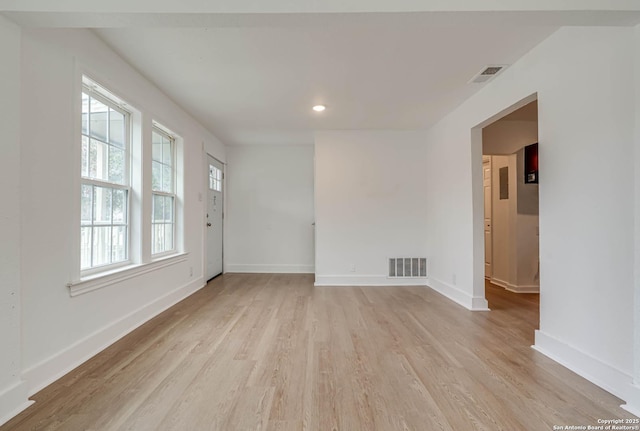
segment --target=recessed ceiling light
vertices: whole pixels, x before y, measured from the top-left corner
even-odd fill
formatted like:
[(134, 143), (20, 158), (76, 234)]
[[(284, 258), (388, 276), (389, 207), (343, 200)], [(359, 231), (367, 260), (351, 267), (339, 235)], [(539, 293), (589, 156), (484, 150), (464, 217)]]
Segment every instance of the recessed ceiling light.
[(322, 105), (314, 105), (312, 109), (317, 112), (321, 112), (325, 110), (326, 108), (326, 106)]

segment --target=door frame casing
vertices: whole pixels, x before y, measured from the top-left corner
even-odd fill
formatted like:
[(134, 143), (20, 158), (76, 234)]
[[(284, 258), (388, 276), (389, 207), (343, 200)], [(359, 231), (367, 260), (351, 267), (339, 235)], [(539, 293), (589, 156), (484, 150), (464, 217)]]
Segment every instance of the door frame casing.
[(203, 200), (203, 207), (202, 215), (204, 235), (203, 247), (203, 278), (205, 279), (205, 283), (216, 277), (217, 275), (210, 278), (208, 276), (208, 234), (206, 216), (208, 209), (209, 177), (209, 158), (213, 159), (222, 166), (222, 227), (221, 250), (222, 268), (220, 275), (225, 273), (224, 249), (226, 232), (225, 223), (226, 193), (225, 194), (226, 184), (226, 178), (227, 164), (208, 152), (205, 152), (204, 165), (204, 184), (206, 195)]
[[(482, 129), (487, 126), (531, 102), (540, 99), (538, 93), (535, 92), (515, 102), (511, 105), (493, 115), (470, 129), (471, 142), (471, 148), (472, 194), (472, 208), (473, 217), (472, 221), (473, 229), (473, 298), (478, 300), (479, 304), (473, 308), (479, 310), (488, 309), (484, 285), (484, 200), (483, 179), (482, 144), (483, 140), (482, 133)], [(540, 292), (542, 298), (542, 285), (541, 283)]]

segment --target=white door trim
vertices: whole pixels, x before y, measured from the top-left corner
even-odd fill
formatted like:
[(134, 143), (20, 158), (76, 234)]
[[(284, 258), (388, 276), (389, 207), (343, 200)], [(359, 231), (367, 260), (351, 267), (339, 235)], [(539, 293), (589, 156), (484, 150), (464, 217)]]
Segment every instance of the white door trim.
[[(225, 184), (226, 170), (227, 164), (208, 152), (205, 152), (205, 188), (206, 194), (203, 207), (204, 238), (203, 251), (203, 265), (205, 282), (209, 281), (217, 276), (225, 273), (224, 256), (225, 230), (225, 215), (226, 201)], [(221, 272), (211, 277), (209, 276), (208, 265), (208, 239), (207, 219), (206, 215), (208, 211), (209, 183), (209, 162), (210, 158), (221, 165), (222, 169), (222, 186), (221, 190), (222, 198), (222, 218), (221, 222), (222, 226), (221, 245), (221, 257), (222, 261)]]

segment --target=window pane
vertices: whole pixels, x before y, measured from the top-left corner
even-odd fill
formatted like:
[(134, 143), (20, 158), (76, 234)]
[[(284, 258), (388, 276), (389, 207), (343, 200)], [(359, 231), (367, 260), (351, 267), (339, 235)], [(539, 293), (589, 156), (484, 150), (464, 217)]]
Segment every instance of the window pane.
[(90, 132), (91, 136), (104, 141), (108, 140), (107, 139), (108, 107), (94, 98), (90, 98)]
[(95, 224), (106, 223), (111, 223), (111, 209), (112, 211), (111, 202), (111, 193), (112, 189), (108, 188), (98, 187), (94, 187), (94, 213), (93, 215)]
[(162, 188), (161, 190), (168, 193), (172, 193), (173, 191), (173, 179), (172, 170), (170, 166), (162, 165), (163, 172), (162, 175)]
[(89, 175), (89, 159), (88, 161), (89, 153), (89, 140), (86, 136), (82, 136), (82, 140), (81, 161), (81, 176), (86, 177)]
[(164, 251), (173, 250), (174, 248), (173, 239), (174, 231), (173, 233), (174, 224), (165, 224), (164, 227), (164, 240), (165, 242), (164, 247)]
[(172, 150), (172, 141), (166, 138), (164, 138), (162, 152), (163, 158), (162, 160), (164, 164), (171, 166), (173, 157)]
[(121, 113), (110, 108), (110, 113), (109, 124), (110, 128), (109, 131), (109, 142), (113, 145), (123, 148), (125, 147), (125, 116)]
[(153, 130), (152, 135), (152, 160), (160, 162), (163, 160), (162, 153), (162, 148), (163, 136)]
[(162, 184), (162, 165), (159, 163), (153, 160), (152, 165), (152, 190), (162, 191), (161, 190)]
[(81, 264), (81, 269), (85, 269), (91, 267), (91, 237), (92, 227), (81, 227), (81, 242), (80, 246)]
[(124, 184), (125, 176), (125, 163), (124, 150), (111, 146), (109, 149), (109, 181), (120, 184)]
[(163, 207), (164, 197), (162, 196), (157, 195), (153, 195), (152, 212), (153, 222), (161, 222), (163, 219), (163, 211), (164, 211)]
[(81, 224), (91, 224), (92, 222), (93, 193), (93, 187), (90, 185), (84, 185), (84, 183), (81, 187)]
[(127, 259), (126, 253), (127, 247), (127, 226), (114, 226), (112, 230), (112, 251), (111, 262), (121, 262)]
[(215, 176), (214, 169), (215, 169), (213, 165), (209, 165), (209, 188), (213, 190), (215, 189), (214, 186)]
[(127, 213), (127, 191), (114, 189), (112, 197), (113, 219), (113, 224), (125, 224), (127, 221), (126, 215)]
[(80, 263), (81, 269), (85, 270), (124, 261), (129, 258), (128, 240), (129, 228), (128, 223), (129, 187), (129, 139), (127, 132), (129, 128), (130, 115), (120, 109), (118, 99), (111, 99), (106, 92), (99, 95), (87, 87), (98, 86), (88, 78), (83, 77), (84, 88), (81, 97), (81, 130), (82, 134), (81, 149), (81, 238)]
[(96, 178), (97, 174), (97, 151), (98, 153), (97, 145), (97, 141), (92, 140), (89, 145), (88, 168), (88, 178)]
[(89, 104), (89, 97), (86, 93), (82, 93), (82, 133), (84, 134), (88, 134)]
[(93, 248), (93, 266), (105, 265), (111, 263), (111, 225), (106, 227), (97, 227), (93, 228), (94, 232), (93, 241), (94, 241)]
[(102, 142), (92, 139), (90, 143), (89, 178), (101, 180), (108, 180), (108, 166), (109, 146)]
[(164, 214), (163, 218), (165, 222), (172, 222), (173, 220), (173, 197), (169, 197), (167, 196), (165, 197), (164, 198)]
[(152, 253), (158, 253), (164, 251), (164, 224), (153, 224), (153, 232), (152, 234), (153, 238), (152, 249)]

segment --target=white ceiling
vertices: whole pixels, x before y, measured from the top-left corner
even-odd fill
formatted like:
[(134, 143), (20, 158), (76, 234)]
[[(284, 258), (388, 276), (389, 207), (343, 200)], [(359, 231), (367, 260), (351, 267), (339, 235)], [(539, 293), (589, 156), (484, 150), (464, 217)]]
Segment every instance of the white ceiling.
[[(56, 12), (37, 13), (19, 10), (5, 14), (23, 25), (40, 26), (97, 26), (96, 33), (131, 64), (227, 144), (308, 144), (313, 142), (313, 131), (320, 129), (415, 129), (428, 128), (484, 85), (467, 83), (486, 64), (511, 64), (562, 25), (631, 25), (640, 21), (637, 11), (456, 12), (332, 13), (315, 14), (285, 13), (270, 14), (220, 13), (158, 13), (112, 14)], [(318, 103), (327, 104), (327, 110), (319, 115), (310, 107)]]
[[(363, 17), (320, 26), (292, 26), (236, 28), (186, 28), (102, 29), (97, 33), (133, 65), (228, 144), (247, 143), (312, 143), (314, 129), (416, 129), (428, 127), (481, 87), (466, 82), (487, 63), (510, 64), (547, 36), (554, 29), (549, 27), (488, 28), (480, 25), (465, 27), (429, 24), (408, 14), (384, 19)], [(327, 110), (319, 115), (311, 110), (313, 104), (326, 104)]]

